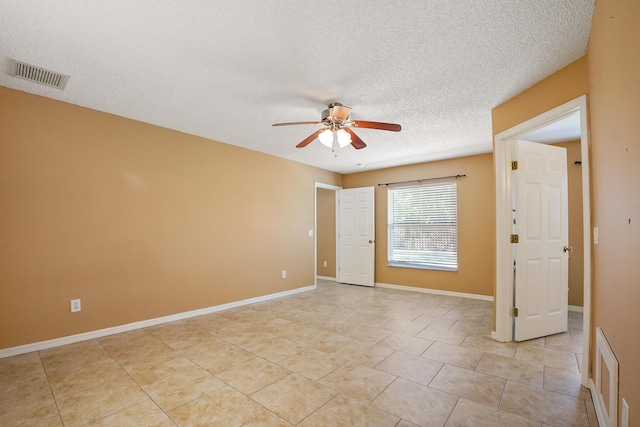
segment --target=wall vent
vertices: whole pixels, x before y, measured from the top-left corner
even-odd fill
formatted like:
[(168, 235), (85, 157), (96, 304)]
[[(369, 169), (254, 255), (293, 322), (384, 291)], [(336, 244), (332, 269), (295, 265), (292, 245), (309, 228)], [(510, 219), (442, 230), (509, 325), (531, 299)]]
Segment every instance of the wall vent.
[(617, 418), (618, 410), (618, 362), (608, 342), (601, 329), (597, 326), (596, 331), (595, 360), (595, 374), (594, 383), (591, 388), (591, 392), (599, 426), (604, 427), (614, 427), (618, 426)]
[(10, 75), (19, 78), (36, 83), (62, 90), (65, 88), (70, 76), (59, 73), (19, 61), (10, 58)]

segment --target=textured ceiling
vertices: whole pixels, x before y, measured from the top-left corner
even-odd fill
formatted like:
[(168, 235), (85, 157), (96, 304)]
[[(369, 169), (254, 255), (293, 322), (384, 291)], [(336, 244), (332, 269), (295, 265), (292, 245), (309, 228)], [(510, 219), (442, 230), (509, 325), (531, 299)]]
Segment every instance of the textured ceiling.
[[(343, 173), (491, 152), (491, 109), (585, 54), (594, 0), (374, 0), (337, 1), (265, 0), (261, 1), (161, 0), (0, 0), (0, 85), (71, 103)], [(404, 129), (398, 133), (365, 129), (355, 131), (369, 146), (357, 151), (350, 146), (333, 153), (317, 141), (300, 150), (294, 146), (316, 130), (317, 126), (271, 127), (272, 122), (317, 121), (329, 102), (339, 102), (353, 108), (351, 119), (400, 123)], [(71, 76), (64, 92), (32, 83), (8, 75), (9, 57)]]

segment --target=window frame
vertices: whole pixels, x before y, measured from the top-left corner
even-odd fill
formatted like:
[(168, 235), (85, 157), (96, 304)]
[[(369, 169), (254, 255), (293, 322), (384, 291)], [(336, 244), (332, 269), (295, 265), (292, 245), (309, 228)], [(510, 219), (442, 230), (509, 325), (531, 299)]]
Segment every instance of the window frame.
[[(458, 191), (456, 179), (443, 182), (387, 187), (387, 266), (394, 267), (456, 272), (459, 267), (459, 254)], [(416, 209), (411, 209), (411, 205), (396, 206), (404, 191), (404, 197), (418, 197), (418, 203)], [(403, 229), (405, 234), (422, 235), (422, 237), (408, 237), (401, 241), (393, 236), (399, 234)], [(443, 196), (447, 197), (440, 206), (433, 204), (433, 200)], [(399, 215), (404, 215), (404, 221), (395, 218)], [(433, 190), (428, 194), (423, 193), (429, 189)], [(427, 238), (428, 234), (436, 238)], [(429, 219), (425, 218), (429, 214)]]

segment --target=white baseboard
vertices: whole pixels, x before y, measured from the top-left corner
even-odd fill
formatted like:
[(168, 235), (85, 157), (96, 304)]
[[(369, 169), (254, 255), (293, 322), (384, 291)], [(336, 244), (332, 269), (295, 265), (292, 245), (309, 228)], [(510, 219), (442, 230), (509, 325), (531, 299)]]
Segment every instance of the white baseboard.
[(0, 359), (13, 356), (60, 346), (120, 333), (185, 319), (208, 314), (256, 303), (297, 294), (315, 289), (316, 285), (312, 285), (296, 289), (224, 304), (175, 314), (131, 323), (83, 333), (8, 348), (0, 349)]
[(502, 340), (498, 337), (497, 332), (492, 330), (491, 333), (491, 338), (496, 341), (501, 342), (506, 342)]
[(449, 291), (433, 289), (408, 286), (391, 284), (382, 283), (376, 282), (375, 285), (377, 287), (410, 291), (433, 294), (438, 295), (450, 296), (475, 299), (494, 302), (494, 297), (490, 296), (475, 294), (464, 293)]
[(319, 275), (315, 277), (320, 280), (334, 281), (337, 281), (336, 277), (321, 276)]
[(568, 307), (568, 311), (572, 312), (576, 312), (583, 313), (584, 311), (584, 307), (580, 306), (576, 306), (570, 305)]

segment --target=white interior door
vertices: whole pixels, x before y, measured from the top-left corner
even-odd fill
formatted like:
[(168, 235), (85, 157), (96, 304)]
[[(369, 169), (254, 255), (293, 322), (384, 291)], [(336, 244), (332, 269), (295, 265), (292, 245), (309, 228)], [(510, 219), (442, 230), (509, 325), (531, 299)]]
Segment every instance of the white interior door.
[(568, 205), (566, 149), (559, 147), (519, 140), (513, 142), (513, 152), (519, 165), (514, 171), (514, 233), (518, 235), (519, 243), (513, 245), (515, 253), (515, 283), (514, 288), (516, 313), (514, 338), (517, 342), (566, 331), (568, 320), (568, 252), (564, 250), (568, 243)]
[(374, 210), (374, 187), (359, 188), (339, 190), (338, 194), (339, 204), (339, 236), (339, 262), (338, 281), (342, 283), (369, 286), (374, 286), (375, 235)]

